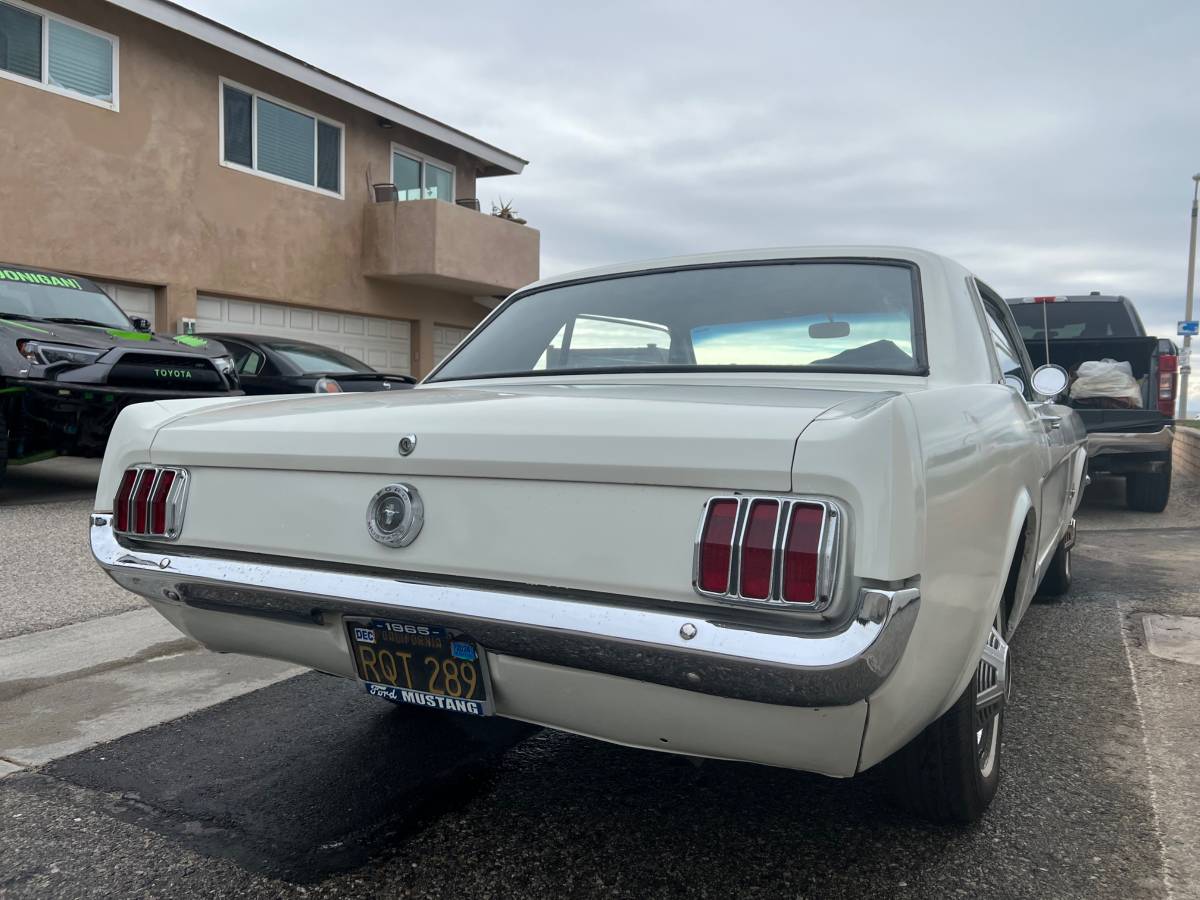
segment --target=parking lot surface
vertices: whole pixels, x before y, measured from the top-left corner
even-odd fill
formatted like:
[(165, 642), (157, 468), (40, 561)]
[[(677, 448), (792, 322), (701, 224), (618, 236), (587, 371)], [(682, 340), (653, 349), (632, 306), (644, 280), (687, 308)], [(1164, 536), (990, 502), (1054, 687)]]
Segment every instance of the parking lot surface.
[[(476, 720), (390, 706), (367, 697), (353, 684), (306, 672), (244, 670), (236, 696), (140, 718), (104, 693), (166, 678), (173, 688), (136, 701), (152, 711), (229, 661), (187, 645), (119, 658), (104, 672), (47, 663), (37, 685), (0, 681), (0, 729), (19, 703), (57, 724), (50, 692), (92, 690), (105, 709), (106, 739), (36, 763), (12, 759), (0, 784), (0, 897), (277, 897), (458, 896), (791, 897), (923, 896), (1176, 898), (1200, 896), (1200, 845), (1194, 811), (1200, 808), (1200, 666), (1154, 655), (1147, 646), (1143, 617), (1200, 617), (1193, 563), (1199, 534), (1193, 485), (1180, 485), (1164, 516), (1129, 514), (1120, 507), (1120, 483), (1097, 482), (1086, 499), (1075, 558), (1075, 587), (1065, 601), (1034, 605), (1013, 642), (1017, 686), (1005, 737), (1005, 772), (998, 798), (980, 826), (940, 829), (890, 807), (875, 772), (849, 782), (734, 763), (688, 761), (496, 720)], [(24, 577), (0, 587), (0, 606), (24, 624), (9, 632), (11, 649), (74, 636), (52, 630), (67, 621), (103, 623), (141, 604), (90, 576), (82, 523), (88, 504), (41, 486), (17, 506), (0, 506), (0, 553), (37, 563), (52, 589)], [(32, 743), (0, 734), (1, 748)], [(32, 550), (35, 532), (43, 546), (44, 560)], [(45, 600), (49, 613), (27, 610)]]

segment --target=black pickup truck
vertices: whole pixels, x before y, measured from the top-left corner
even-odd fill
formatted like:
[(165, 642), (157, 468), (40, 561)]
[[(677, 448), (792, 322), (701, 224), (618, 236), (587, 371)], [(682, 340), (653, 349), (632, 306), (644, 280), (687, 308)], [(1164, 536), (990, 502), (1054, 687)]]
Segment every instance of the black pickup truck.
[(8, 467), (58, 455), (101, 456), (118, 412), (130, 404), (147, 400), (241, 395), (233, 362), (221, 344), (190, 336), (171, 337), (152, 334), (145, 320), (131, 320), (99, 287), (84, 277), (0, 263), (0, 484)]
[(1174, 414), (1177, 385), (1177, 357), (1173, 343), (1148, 335), (1133, 304), (1126, 296), (1092, 293), (1088, 295), (1042, 296), (1008, 300), (1033, 364), (1055, 363), (1073, 374), (1082, 362), (1109, 359), (1129, 364), (1140, 389), (1140, 401), (1122, 409), (1101, 399), (1065, 400), (1080, 414), (1088, 433), (1089, 472), (1125, 476), (1127, 506), (1139, 511), (1162, 512), (1170, 494)]

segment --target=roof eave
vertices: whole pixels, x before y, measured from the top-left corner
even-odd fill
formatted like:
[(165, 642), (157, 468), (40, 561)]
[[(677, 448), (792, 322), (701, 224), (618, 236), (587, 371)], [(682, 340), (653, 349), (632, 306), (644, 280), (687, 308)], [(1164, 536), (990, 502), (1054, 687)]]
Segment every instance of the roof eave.
[(362, 88), (224, 25), (167, 0), (106, 0), (114, 5), (221, 49), (364, 110), (454, 147), (482, 161), (485, 175), (501, 175), (520, 174), (528, 161), (454, 128)]

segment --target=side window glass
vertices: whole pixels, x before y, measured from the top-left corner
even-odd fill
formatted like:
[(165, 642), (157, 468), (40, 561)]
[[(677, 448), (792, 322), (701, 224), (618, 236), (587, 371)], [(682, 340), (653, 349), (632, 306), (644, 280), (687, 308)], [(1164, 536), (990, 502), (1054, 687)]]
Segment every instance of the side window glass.
[(1013, 376), (1020, 379), (1023, 385), (1028, 386), (1028, 375), (1025, 371), (1015, 346), (1002, 318), (991, 303), (985, 302), (984, 307), (991, 342), (1003, 376)]
[(263, 358), (261, 353), (249, 349), (244, 358), (238, 364), (238, 369), (239, 373), (249, 375), (258, 375), (262, 366)]
[(239, 374), (256, 374), (261, 361), (261, 355), (247, 346), (227, 339), (221, 342), (228, 351), (234, 362), (235, 367)]

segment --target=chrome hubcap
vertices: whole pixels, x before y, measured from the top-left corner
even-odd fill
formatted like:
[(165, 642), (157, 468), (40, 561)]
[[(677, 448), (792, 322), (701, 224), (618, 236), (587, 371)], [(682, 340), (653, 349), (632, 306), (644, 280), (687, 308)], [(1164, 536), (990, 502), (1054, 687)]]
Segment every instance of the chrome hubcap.
[(996, 764), (1001, 718), (1011, 687), (1008, 663), (1008, 646), (1000, 633), (998, 618), (990, 632), (982, 654), (976, 676), (975, 727), (977, 757), (981, 772), (984, 777), (990, 776)]

